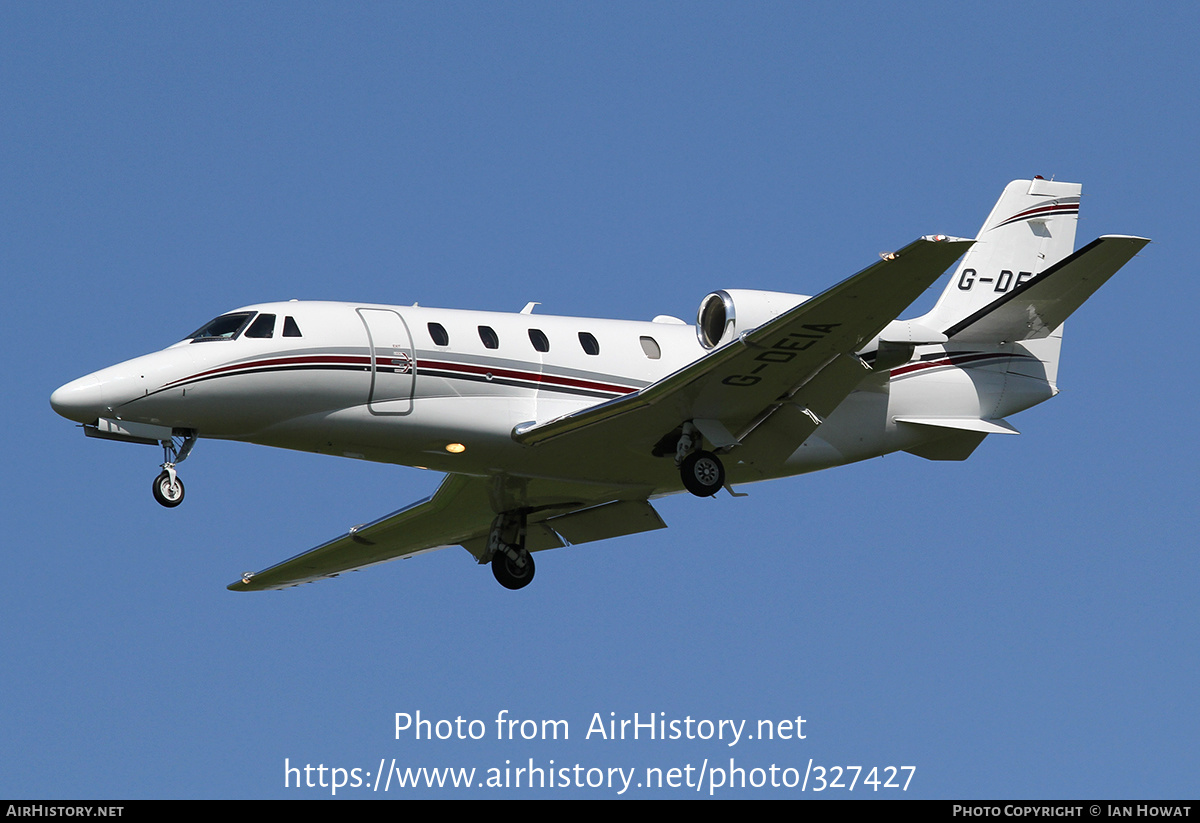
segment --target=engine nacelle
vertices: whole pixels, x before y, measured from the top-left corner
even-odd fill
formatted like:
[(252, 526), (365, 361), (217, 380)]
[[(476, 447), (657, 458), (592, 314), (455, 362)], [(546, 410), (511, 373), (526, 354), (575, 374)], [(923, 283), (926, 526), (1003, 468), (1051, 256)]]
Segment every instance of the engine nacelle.
[(811, 298), (805, 295), (755, 290), (730, 289), (716, 291), (706, 296), (701, 302), (697, 317), (697, 334), (701, 345), (710, 349), (729, 342), (742, 333), (753, 329)]

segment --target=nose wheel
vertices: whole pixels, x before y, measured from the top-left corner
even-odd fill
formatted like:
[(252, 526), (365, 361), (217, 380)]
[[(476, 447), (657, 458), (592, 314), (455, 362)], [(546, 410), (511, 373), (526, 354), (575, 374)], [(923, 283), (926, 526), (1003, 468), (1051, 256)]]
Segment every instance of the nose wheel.
[(164, 507), (173, 508), (183, 503), (185, 492), (183, 481), (171, 470), (165, 470), (155, 478), (152, 489), (155, 500)]
[(152, 487), (154, 499), (161, 505), (168, 508), (174, 508), (182, 503), (185, 495), (184, 484), (177, 474), (174, 466), (187, 458), (197, 439), (195, 433), (188, 433), (182, 438), (176, 437), (160, 441), (164, 451), (163, 471), (155, 478)]

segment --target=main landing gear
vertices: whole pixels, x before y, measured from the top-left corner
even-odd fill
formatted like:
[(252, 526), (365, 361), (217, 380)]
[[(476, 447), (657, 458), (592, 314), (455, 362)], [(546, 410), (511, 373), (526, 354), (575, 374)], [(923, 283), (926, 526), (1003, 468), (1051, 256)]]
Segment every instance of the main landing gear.
[(685, 458), (680, 467), (682, 481), (688, 492), (700, 497), (708, 497), (715, 496), (725, 484), (725, 474), (723, 466), (719, 458), (710, 452), (700, 450), (692, 452)]
[(531, 553), (525, 548), (526, 536), (526, 517), (523, 511), (500, 513), (494, 521), (488, 542), (488, 554), (491, 558), (491, 565), (494, 577), (504, 587), (511, 590), (521, 589), (531, 582), (535, 573), (535, 566)]
[(694, 449), (699, 440), (697, 431), (693, 423), (689, 422), (684, 424), (682, 433), (676, 449), (676, 465), (680, 469), (682, 482), (686, 490), (699, 497), (708, 497), (715, 496), (725, 484), (725, 471), (722, 463), (716, 455), (707, 451)]
[(164, 507), (174, 508), (183, 502), (185, 492), (183, 482), (178, 476), (175, 468), (177, 464), (183, 462), (190, 453), (197, 439), (195, 433), (190, 433), (184, 437), (160, 441), (164, 451), (164, 462), (161, 467), (163, 471), (154, 480), (152, 489), (155, 500)]
[(531, 582), (535, 573), (535, 567), (532, 555), (522, 549), (515, 558), (506, 553), (498, 553), (494, 556), (491, 564), (494, 577), (504, 587), (511, 590), (517, 590), (523, 588)]

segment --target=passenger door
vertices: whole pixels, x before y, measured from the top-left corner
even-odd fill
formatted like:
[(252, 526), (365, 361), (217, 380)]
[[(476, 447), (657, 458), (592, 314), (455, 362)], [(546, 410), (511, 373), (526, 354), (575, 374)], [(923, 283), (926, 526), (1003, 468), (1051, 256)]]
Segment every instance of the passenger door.
[(356, 310), (366, 327), (371, 351), (371, 379), (368, 409), (374, 415), (403, 415), (411, 412), (416, 370), (416, 364), (411, 335), (403, 319), (398, 312), (388, 309), (360, 308)]

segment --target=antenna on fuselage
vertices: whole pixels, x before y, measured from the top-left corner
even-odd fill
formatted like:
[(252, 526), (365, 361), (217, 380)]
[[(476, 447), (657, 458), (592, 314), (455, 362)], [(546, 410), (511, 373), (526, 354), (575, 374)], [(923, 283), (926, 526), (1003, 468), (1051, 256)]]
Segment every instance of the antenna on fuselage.
[(535, 306), (540, 305), (540, 302), (530, 302), (521, 310), (520, 314), (527, 315), (532, 314)]

